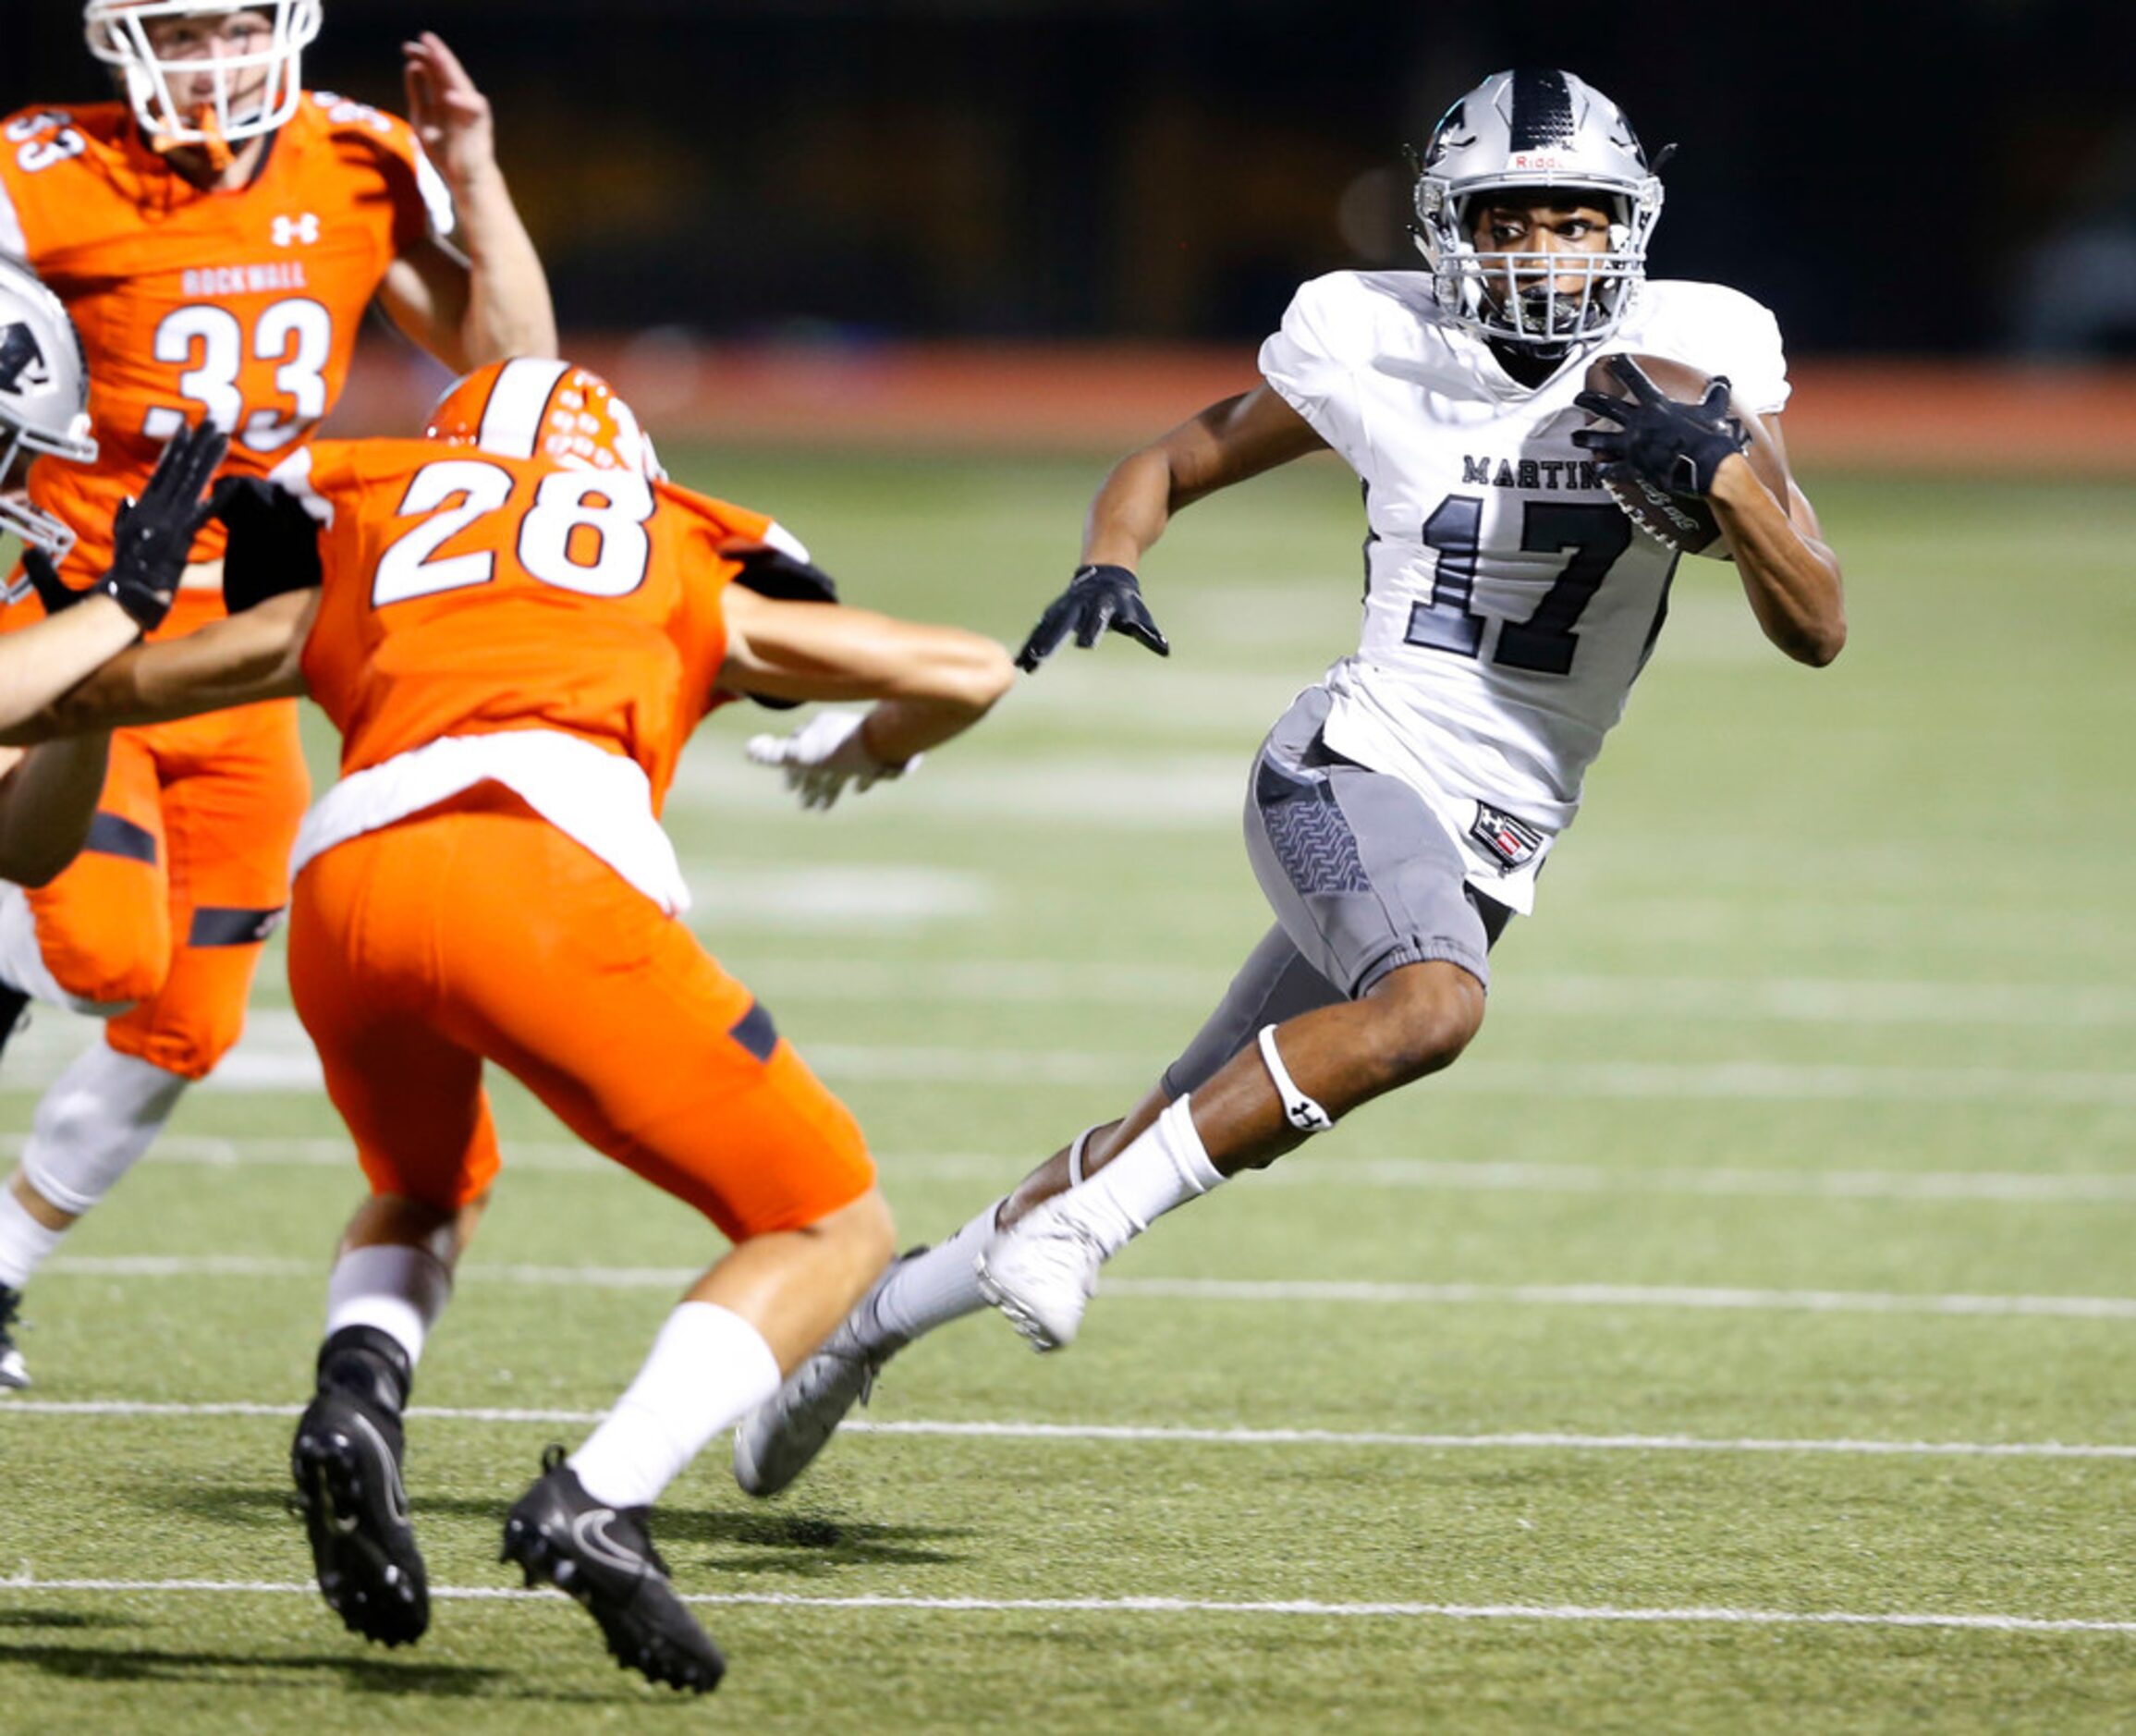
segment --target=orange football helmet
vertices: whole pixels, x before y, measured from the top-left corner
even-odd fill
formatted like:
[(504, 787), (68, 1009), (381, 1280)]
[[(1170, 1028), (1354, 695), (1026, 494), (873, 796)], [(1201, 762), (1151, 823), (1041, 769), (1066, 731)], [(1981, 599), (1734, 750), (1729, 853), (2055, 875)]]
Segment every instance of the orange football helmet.
[(666, 475), (630, 408), (600, 375), (561, 361), (520, 357), (486, 366), (461, 377), (440, 397), (424, 430), (425, 437), (450, 445), (470, 445), (503, 457), (547, 458), (566, 468), (588, 471), (630, 471), (659, 481)]

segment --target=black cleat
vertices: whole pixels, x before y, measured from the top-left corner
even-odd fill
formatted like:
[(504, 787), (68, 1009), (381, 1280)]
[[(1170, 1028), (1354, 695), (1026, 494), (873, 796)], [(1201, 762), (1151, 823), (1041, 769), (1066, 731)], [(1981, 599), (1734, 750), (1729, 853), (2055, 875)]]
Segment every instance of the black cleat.
[(635, 1669), (653, 1682), (702, 1693), (716, 1689), (726, 1669), (721, 1653), (674, 1593), (665, 1563), (650, 1541), (645, 1507), (618, 1510), (594, 1500), (567, 1464), (563, 1448), (552, 1445), (543, 1456), (543, 1473), (507, 1515), (500, 1559), (521, 1565), (529, 1587), (546, 1582), (568, 1593), (592, 1615), (619, 1666)]
[(0, 1283), (0, 1391), (28, 1388), (31, 1382), (21, 1354), (12, 1333), (18, 1315), (22, 1291)]
[(404, 1442), (400, 1412), (409, 1390), (409, 1362), (397, 1343), (374, 1328), (357, 1326), (336, 1332), (320, 1351), (318, 1391), (299, 1420), (291, 1449), (291, 1468), (323, 1595), (351, 1632), (391, 1647), (416, 1641), (426, 1632), (428, 1618), (426, 1571), (414, 1536), (401, 1468)]

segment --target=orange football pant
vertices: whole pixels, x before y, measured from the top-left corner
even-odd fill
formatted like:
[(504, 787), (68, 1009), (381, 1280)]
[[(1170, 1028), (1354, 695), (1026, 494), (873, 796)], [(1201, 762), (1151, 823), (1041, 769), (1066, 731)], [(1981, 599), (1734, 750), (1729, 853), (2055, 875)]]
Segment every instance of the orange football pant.
[(320, 1052), (329, 1094), (350, 1131), (372, 1189), (451, 1210), (482, 1196), (501, 1165), (481, 1070), (488, 1059), (520, 1080), (583, 1141), (706, 1215), (732, 1240), (806, 1227), (861, 1196), (873, 1184), (874, 1169), (855, 1119), (804, 1065), (744, 986), (725, 972), (686, 929), (582, 847), (493, 784), (424, 814), (337, 846), (310, 863), (297, 881), (288, 963), (295, 1007)]
[(91, 1001), (137, 1003), (105, 1028), (110, 1046), (187, 1078), (204, 1077), (238, 1039), (262, 944), (289, 901), (288, 856), (310, 794), (293, 701), (277, 701), (114, 734), (106, 781), (83, 853), (47, 886), (28, 892), (43, 957), (64, 989)]

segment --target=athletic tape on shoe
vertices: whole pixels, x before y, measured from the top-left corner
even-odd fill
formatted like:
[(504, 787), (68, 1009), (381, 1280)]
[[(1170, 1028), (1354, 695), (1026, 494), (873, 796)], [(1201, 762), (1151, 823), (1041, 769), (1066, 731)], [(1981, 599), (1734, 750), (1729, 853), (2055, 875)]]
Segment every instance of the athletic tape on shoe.
[(1330, 1130), (1336, 1122), (1322, 1106), (1298, 1087), (1282, 1061), (1275, 1041), (1275, 1024), (1262, 1027), (1257, 1035), (1260, 1051), (1277, 1092), (1286, 1117), (1292, 1127), (1309, 1135)]

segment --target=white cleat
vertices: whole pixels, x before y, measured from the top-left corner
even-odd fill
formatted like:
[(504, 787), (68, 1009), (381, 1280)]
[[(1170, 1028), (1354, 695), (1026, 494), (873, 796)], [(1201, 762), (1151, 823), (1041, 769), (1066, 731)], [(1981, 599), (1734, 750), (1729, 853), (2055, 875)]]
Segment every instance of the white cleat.
[[(794, 1371), (772, 1398), (741, 1419), (733, 1436), (732, 1466), (737, 1484), (746, 1494), (765, 1498), (783, 1491), (812, 1462), (854, 1405), (868, 1403), (877, 1375), (906, 1340), (864, 1342), (852, 1322), (872, 1315), (873, 1302), (885, 1279), (879, 1279), (818, 1350)], [(892, 1268), (925, 1250), (922, 1246), (900, 1256)]]
[(1076, 1339), (1105, 1255), (1085, 1229), (1052, 1207), (1051, 1202), (1035, 1209), (977, 1257), (974, 1270), (980, 1290), (1041, 1353), (1067, 1347)]

